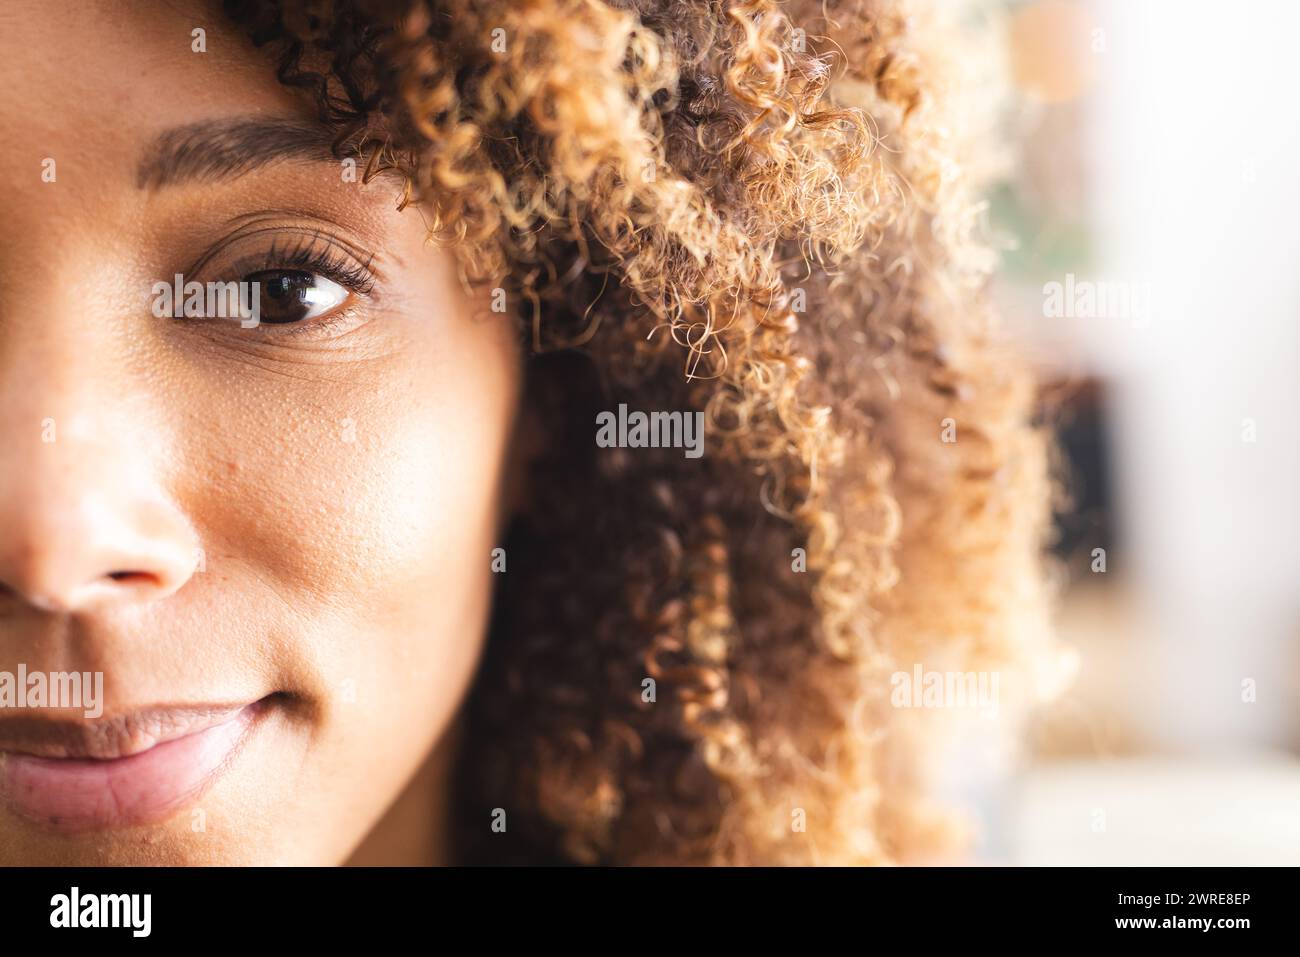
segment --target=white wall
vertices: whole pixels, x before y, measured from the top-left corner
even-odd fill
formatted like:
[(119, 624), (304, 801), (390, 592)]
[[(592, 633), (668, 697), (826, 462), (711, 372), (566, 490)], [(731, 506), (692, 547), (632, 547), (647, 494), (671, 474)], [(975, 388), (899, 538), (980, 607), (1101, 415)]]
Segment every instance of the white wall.
[[(1085, 335), (1091, 365), (1114, 374), (1118, 519), (1133, 567), (1109, 566), (1136, 585), (1152, 615), (1134, 666), (1150, 668), (1150, 697), (1139, 710), (1156, 740), (1175, 749), (1234, 750), (1248, 743), (1297, 744), (1300, 659), (1300, 425), (1300, 44), (1300, 4), (1290, 2), (1188, 3), (1175, 0), (1107, 0), (1092, 5), (1105, 42), (1090, 134), (1100, 279), (1151, 283), (1153, 307), (1149, 323), (1097, 321)], [(1240, 683), (1248, 677), (1257, 681), (1257, 703), (1243, 704)], [(1254, 421), (1255, 442), (1242, 439), (1247, 418)]]

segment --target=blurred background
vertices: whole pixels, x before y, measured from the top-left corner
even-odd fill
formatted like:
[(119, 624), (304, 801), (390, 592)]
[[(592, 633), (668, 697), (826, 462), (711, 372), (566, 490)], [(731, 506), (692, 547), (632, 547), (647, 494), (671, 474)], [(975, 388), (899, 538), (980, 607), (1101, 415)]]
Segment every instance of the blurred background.
[(1021, 161), (991, 199), (989, 224), (1005, 250), (996, 295), (1042, 371), (1072, 478), (1056, 544), (1062, 593), (1060, 630), (1079, 655), (1080, 673), (1068, 694), (1033, 725), (1029, 759), (984, 815), (981, 857), (988, 862), (1030, 864), (1300, 864), (1300, 377), (1300, 115), (1299, 4), (1265, 0), (1195, 5), (1169, 0), (1006, 0), (1007, 63), (1020, 96), (1008, 124), (1021, 145)]

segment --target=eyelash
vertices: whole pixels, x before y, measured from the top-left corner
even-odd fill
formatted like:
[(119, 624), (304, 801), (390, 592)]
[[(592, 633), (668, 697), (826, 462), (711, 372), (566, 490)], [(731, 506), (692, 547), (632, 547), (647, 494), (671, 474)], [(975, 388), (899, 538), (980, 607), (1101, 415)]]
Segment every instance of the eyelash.
[(369, 295), (373, 290), (375, 282), (369, 261), (363, 264), (345, 257), (334, 249), (331, 243), (320, 244), (320, 234), (314, 234), (310, 239), (303, 237), (291, 248), (282, 251), (274, 241), (263, 263), (253, 271), (295, 270), (318, 273), (361, 295)]

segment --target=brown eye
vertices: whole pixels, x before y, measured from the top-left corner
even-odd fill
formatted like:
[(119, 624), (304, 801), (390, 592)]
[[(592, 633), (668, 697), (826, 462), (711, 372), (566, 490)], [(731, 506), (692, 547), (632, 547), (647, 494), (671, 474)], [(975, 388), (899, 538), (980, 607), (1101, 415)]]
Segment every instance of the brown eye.
[(288, 324), (300, 322), (324, 315), (346, 302), (350, 293), (342, 286), (316, 273), (298, 270), (281, 270), (262, 271), (245, 276), (243, 281), (259, 283), (260, 322), (270, 324)]

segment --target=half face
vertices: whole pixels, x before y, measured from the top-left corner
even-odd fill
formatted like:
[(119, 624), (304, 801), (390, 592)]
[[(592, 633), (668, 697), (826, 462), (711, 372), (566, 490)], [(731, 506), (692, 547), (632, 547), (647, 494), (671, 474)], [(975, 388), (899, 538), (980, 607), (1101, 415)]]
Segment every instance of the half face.
[[(397, 186), (389, 179), (363, 184), (352, 166), (332, 157), (310, 110), (276, 82), (273, 65), (206, 5), (9, 1), (0, 18), (0, 406), (0, 863), (335, 863), (346, 859), (421, 765), (452, 720), (469, 684), (485, 631), (504, 462), (516, 406), (520, 365), (512, 329), (461, 288), (450, 252), (430, 247), (419, 211), (396, 212)], [(208, 283), (245, 282), (242, 313), (207, 296)], [(74, 672), (85, 679), (80, 701), (54, 700)]]

